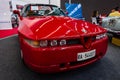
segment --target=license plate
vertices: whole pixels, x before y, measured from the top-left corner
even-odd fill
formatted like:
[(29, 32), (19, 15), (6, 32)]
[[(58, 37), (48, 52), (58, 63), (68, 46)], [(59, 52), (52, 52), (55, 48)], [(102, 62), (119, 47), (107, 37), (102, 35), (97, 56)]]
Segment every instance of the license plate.
[(78, 53), (77, 56), (77, 61), (81, 61), (89, 59), (94, 57), (96, 53), (96, 50), (95, 49), (87, 52)]

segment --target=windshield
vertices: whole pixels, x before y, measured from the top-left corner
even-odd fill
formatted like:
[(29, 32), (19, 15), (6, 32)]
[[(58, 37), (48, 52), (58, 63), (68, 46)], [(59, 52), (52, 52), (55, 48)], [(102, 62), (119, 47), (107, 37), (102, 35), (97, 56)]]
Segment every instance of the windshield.
[(46, 5), (28, 5), (30, 6), (26, 7), (26, 11), (25, 9), (23, 16), (47, 16), (51, 15), (56, 16), (65, 16), (65, 14), (61, 9), (56, 6)]

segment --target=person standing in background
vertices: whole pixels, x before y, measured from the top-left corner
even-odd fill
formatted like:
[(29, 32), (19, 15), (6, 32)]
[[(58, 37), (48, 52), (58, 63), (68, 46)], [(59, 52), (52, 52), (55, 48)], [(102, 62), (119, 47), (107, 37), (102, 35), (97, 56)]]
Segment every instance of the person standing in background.
[(114, 16), (120, 17), (119, 7), (116, 7), (112, 9), (110, 14), (107, 16), (112, 17), (116, 17)]
[(94, 10), (92, 16), (92, 23), (95, 24), (99, 25), (100, 21), (100, 16), (98, 11), (96, 10)]

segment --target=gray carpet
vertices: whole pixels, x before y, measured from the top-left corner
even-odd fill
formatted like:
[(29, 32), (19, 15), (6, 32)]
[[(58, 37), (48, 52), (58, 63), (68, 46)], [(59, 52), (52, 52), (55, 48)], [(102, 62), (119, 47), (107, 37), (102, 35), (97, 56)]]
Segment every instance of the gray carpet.
[(107, 53), (101, 60), (94, 63), (88, 66), (73, 70), (65, 72), (53, 74), (40, 74), (32, 71), (26, 67), (23, 63), (20, 58), (20, 47), (18, 39), (18, 36), (14, 36), (9, 38), (0, 40), (0, 80), (120, 80), (120, 47), (114, 45), (109, 42), (109, 46), (107, 52)]

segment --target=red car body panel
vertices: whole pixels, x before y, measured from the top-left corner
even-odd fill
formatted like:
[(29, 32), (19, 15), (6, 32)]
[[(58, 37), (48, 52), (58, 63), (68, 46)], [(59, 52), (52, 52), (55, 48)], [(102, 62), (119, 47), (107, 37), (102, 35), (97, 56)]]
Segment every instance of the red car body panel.
[[(47, 48), (41, 48), (37, 49), (33, 48), (27, 44), (22, 40), (21, 41), (21, 47), (24, 54), (23, 55), (25, 63), (32, 69), (38, 72), (45, 73), (58, 72), (66, 70), (70, 70), (71, 69), (76, 68), (87, 65), (88, 64), (92, 63), (98, 60), (104, 56), (106, 52), (108, 43), (107, 41), (107, 37), (105, 38), (104, 39), (99, 41), (95, 41), (95, 42), (91, 44), (92, 47), (88, 49), (85, 49), (82, 45), (68, 46), (63, 47)], [(94, 50), (92, 49), (96, 49), (96, 56), (93, 58), (86, 61), (81, 61), (83, 62), (79, 61), (78, 63), (77, 58), (77, 54), (80, 52), (85, 52), (90, 50)]]
[[(28, 66), (29, 67), (33, 70), (37, 71), (38, 72), (44, 73), (59, 72), (68, 70), (76, 68), (87, 65), (94, 62), (98, 60), (104, 56), (106, 52), (108, 44), (108, 37), (106, 36), (105, 35), (102, 39), (96, 40), (96, 38), (94, 39), (95, 36), (106, 33), (106, 30), (101, 27), (90, 23), (85, 21), (74, 19), (69, 17), (61, 16), (31, 16), (29, 17), (22, 17), (19, 23), (19, 28), (18, 28), (20, 43), (23, 56), (23, 59)], [(36, 48), (28, 44), (25, 40), (26, 39), (38, 41), (43, 40), (58, 40), (58, 41), (62, 39), (70, 40), (71, 39), (75, 40), (76, 39), (80, 41), (80, 43), (78, 44), (71, 45), (57, 46), (39, 47)], [(95, 50), (95, 56), (92, 58), (86, 60), (80, 61), (77, 60), (77, 57), (78, 53), (82, 53), (87, 52), (92, 50)]]
[[(94, 35), (104, 33), (106, 30), (100, 27), (96, 27), (96, 25), (91, 24), (87, 22), (80, 20), (73, 19), (68, 17), (62, 17), (48, 16), (44, 17), (46, 16), (42, 17), (32, 17), (22, 18), (24, 19), (20, 22), (23, 23), (19, 25), (22, 27), (19, 28), (19, 32), (20, 32), (25, 35), (25, 36), (30, 38), (33, 39), (39, 40), (40, 39), (46, 39), (57, 38), (70, 37), (73, 36), (71, 37), (75, 36), (73, 37), (81, 36)], [(82, 31), (84, 30), (88, 31), (86, 32)]]

